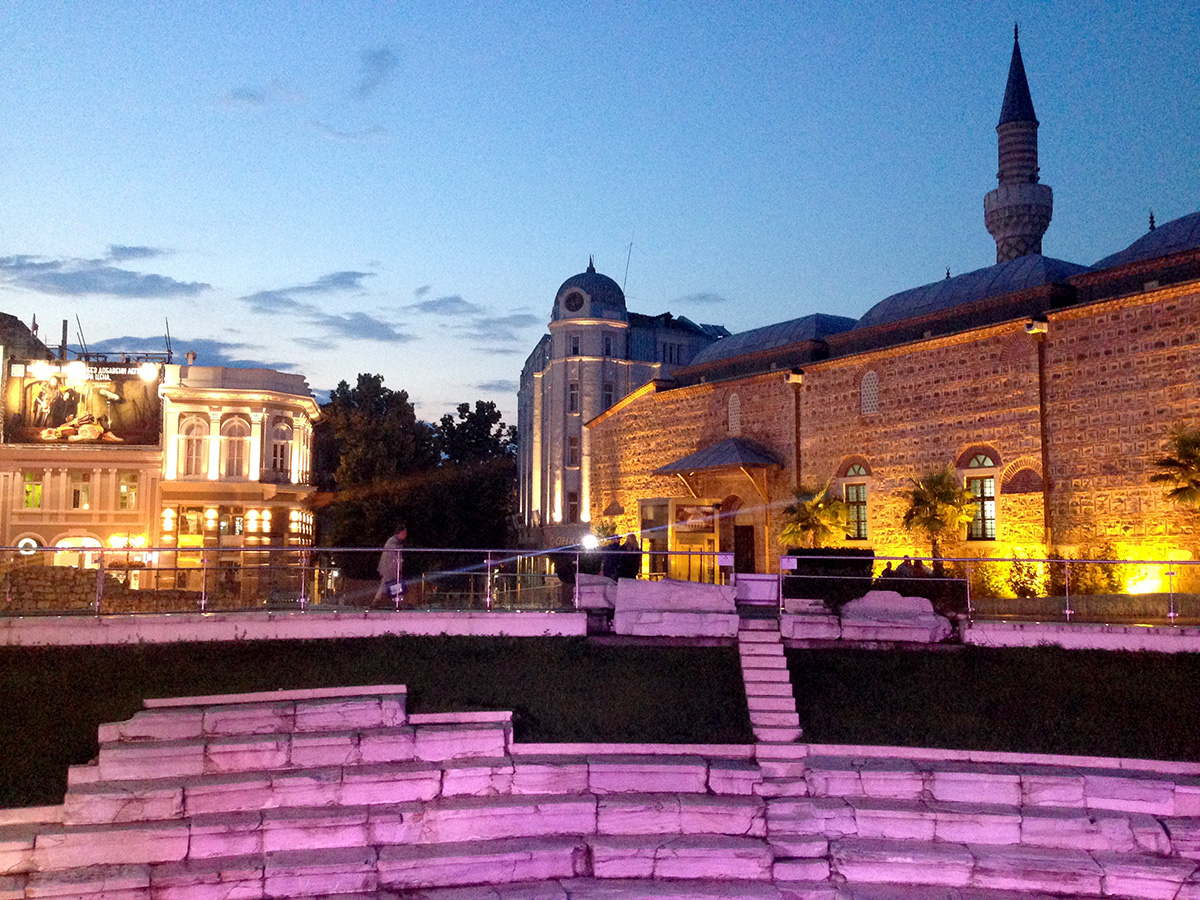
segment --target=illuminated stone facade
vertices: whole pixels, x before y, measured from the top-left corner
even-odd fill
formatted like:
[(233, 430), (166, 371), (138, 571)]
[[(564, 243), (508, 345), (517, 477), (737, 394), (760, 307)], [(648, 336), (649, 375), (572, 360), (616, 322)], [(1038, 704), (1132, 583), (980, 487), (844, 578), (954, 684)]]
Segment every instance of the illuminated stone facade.
[[(710, 538), (712, 548), (736, 552), (738, 568), (777, 571), (781, 512), (797, 487), (831, 484), (836, 495), (856, 504), (860, 532), (845, 543), (886, 555), (929, 554), (928, 541), (904, 529), (902, 492), (915, 476), (949, 467), (986, 501), (974, 522), (942, 544), (943, 553), (967, 557), (1072, 555), (1103, 550), (1124, 559), (1200, 559), (1197, 517), (1166, 499), (1163, 486), (1149, 481), (1175, 427), (1200, 427), (1200, 212), (1152, 229), (1126, 249), (1086, 267), (1029, 252), (1013, 255), (1014, 233), (995, 233), (997, 265), (905, 291), (881, 301), (857, 321), (815, 316), (725, 338), (698, 354), (692, 363), (630, 395), (586, 426), (592, 451), (591, 516), (608, 516), (619, 531), (640, 528), (644, 540), (677, 550), (676, 521), (646, 513), (657, 504), (720, 504)], [(1001, 187), (1008, 169), (1020, 168), (1026, 185), (1037, 186), (1036, 125), (1016, 45), (1001, 124)], [(714, 448), (753, 445), (778, 463), (753, 468)], [(1014, 150), (1013, 125), (1026, 142)], [(1024, 236), (1040, 247), (1041, 232)]]

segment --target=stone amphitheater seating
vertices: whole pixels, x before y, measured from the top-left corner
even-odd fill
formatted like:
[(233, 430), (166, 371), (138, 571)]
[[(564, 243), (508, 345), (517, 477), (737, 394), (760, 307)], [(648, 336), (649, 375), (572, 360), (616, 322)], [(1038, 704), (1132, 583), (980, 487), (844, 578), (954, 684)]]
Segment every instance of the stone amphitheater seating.
[(728, 746), (514, 744), (509, 713), (407, 714), (403, 687), (381, 686), (152, 701), (129, 721), (102, 726), (98, 759), (72, 769), (63, 806), (0, 812), (0, 898), (86, 898), (90, 900), (262, 900), (266, 898), (421, 898), (425, 900), (646, 900), (687, 897), (768, 900), (1014, 900), (1018, 897), (1200, 898), (1200, 766), (1103, 760), (774, 743)]

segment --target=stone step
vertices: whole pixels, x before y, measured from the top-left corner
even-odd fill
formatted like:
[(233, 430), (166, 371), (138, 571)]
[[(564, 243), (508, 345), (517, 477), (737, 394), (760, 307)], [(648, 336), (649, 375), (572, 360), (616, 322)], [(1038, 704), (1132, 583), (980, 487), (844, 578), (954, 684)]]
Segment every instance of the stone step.
[(792, 712), (760, 711), (750, 710), (750, 717), (751, 723), (753, 727), (764, 726), (770, 728), (782, 727), (783, 728), (799, 728), (799, 717), (797, 713)]
[(739, 645), (739, 652), (742, 659), (751, 656), (784, 656), (784, 648), (780, 643), (774, 642), (769, 643), (765, 642), (756, 642), (752, 643), (743, 643)]
[(756, 632), (779, 632), (779, 619), (777, 615), (767, 616), (765, 617), (756, 615), (748, 617), (742, 617), (739, 624), (739, 635)]
[(790, 685), (790, 675), (786, 667), (772, 668), (751, 668), (743, 667), (742, 672), (744, 681), (747, 686), (756, 682), (765, 682), (784, 683)]
[(763, 742), (792, 742), (799, 741), (802, 733), (800, 728), (773, 727), (759, 726), (753, 729), (756, 739)]
[(747, 699), (750, 712), (763, 711), (781, 711), (795, 713), (797, 708), (793, 696), (770, 696), (748, 695)]
[(782, 696), (793, 697), (793, 692), (790, 681), (773, 681), (769, 682), (757, 681), (747, 681), (745, 685), (747, 696)]
[(781, 654), (777, 655), (774, 654), (770, 655), (743, 655), (741, 661), (744, 672), (755, 669), (763, 669), (763, 668), (787, 671), (787, 665), (786, 658)]
[(776, 645), (782, 645), (781, 638), (778, 628), (768, 629), (761, 628), (747, 629), (743, 627), (739, 632), (738, 637), (739, 646), (750, 646), (755, 644)]
[(703, 836), (671, 838), (646, 835), (620, 837), (597, 836), (591, 843), (593, 871), (596, 878), (713, 879), (768, 881), (771, 876), (773, 856), (765, 841), (753, 838), (722, 836)]
[[(781, 894), (778, 888), (768, 883), (749, 881), (682, 879), (663, 881), (640, 879), (571, 878), (555, 882), (525, 882), (471, 889), (448, 888), (422, 890), (420, 900), (686, 900), (691, 897), (700, 900), (780, 900)], [(807, 900), (818, 897), (822, 900), (835, 900), (834, 886), (825, 885), (829, 892), (818, 894), (788, 894), (789, 900)], [(815, 885), (804, 890), (819, 889)]]

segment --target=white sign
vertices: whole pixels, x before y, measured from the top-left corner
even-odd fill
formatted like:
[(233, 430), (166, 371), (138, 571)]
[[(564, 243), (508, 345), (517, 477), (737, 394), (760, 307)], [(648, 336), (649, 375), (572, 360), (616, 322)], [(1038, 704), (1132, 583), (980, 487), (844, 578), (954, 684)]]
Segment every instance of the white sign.
[(796, 557), (788, 556), (780, 556), (780, 570), (796, 570), (798, 561)]

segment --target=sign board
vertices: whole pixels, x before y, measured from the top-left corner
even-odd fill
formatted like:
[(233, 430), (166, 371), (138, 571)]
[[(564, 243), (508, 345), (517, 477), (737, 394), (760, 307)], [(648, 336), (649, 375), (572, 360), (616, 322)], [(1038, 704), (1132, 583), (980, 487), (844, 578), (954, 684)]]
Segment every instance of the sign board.
[(733, 552), (721, 552), (717, 554), (717, 565), (723, 567), (732, 567), (735, 563), (735, 557)]
[(792, 556), (780, 556), (780, 570), (793, 570), (797, 569), (797, 558)]

